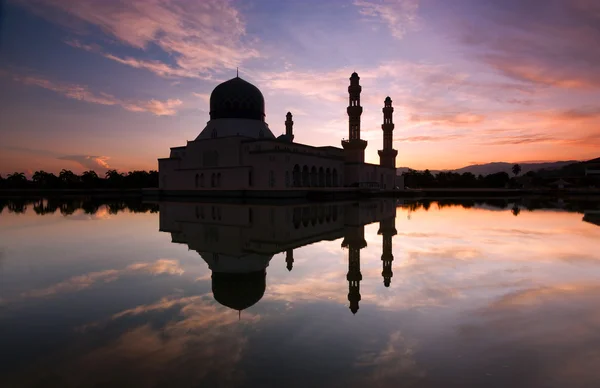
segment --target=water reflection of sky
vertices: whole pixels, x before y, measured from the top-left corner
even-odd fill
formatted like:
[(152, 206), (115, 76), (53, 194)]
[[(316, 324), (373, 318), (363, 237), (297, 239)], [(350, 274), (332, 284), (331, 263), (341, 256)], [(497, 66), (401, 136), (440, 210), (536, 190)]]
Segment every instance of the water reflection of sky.
[(366, 225), (363, 234), (368, 246), (360, 251), (360, 309), (354, 316), (348, 308), (348, 249), (341, 249), (342, 238), (310, 244), (294, 250), (293, 271), (286, 270), (286, 252), (275, 254), (268, 265), (265, 294), (258, 303), (239, 313), (215, 302), (211, 288), (211, 271), (199, 254), (184, 244), (172, 244), (170, 233), (159, 232), (159, 214), (109, 213), (102, 207), (92, 216), (79, 210), (69, 216), (6, 213), (0, 215), (0, 345), (3, 350), (0, 372), (7, 386), (89, 386), (107, 384), (138, 386), (404, 386), (592, 386), (599, 377), (600, 314), (596, 311), (600, 296), (600, 227), (582, 221), (583, 214), (556, 210), (521, 211), (516, 218), (509, 209), (501, 211), (482, 208), (445, 207), (440, 209), (434, 204), (426, 211), (397, 207), (393, 243), (393, 275), (390, 288), (384, 287), (382, 273), (382, 239), (379, 222)]

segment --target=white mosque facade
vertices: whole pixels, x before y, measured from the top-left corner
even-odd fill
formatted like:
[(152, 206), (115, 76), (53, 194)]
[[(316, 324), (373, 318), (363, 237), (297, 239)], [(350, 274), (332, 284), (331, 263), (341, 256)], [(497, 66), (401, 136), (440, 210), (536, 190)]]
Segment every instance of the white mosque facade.
[(352, 187), (368, 187), (389, 190), (404, 186), (397, 181), (395, 163), (397, 151), (392, 148), (393, 116), (392, 100), (386, 97), (383, 110), (383, 149), (379, 151), (380, 165), (364, 163), (364, 151), (368, 143), (360, 137), (361, 114), (363, 109), (360, 103), (361, 88), (358, 75), (354, 72), (350, 78), (348, 115), (349, 119), (349, 138), (342, 141), (342, 148), (330, 146), (312, 146), (294, 142), (292, 113), (287, 112), (284, 134), (276, 138), (265, 121), (265, 108), (264, 97), (258, 88), (238, 77), (232, 79), (217, 86), (210, 95), (210, 120), (197, 138), (184, 146), (172, 148), (168, 158), (159, 159), (159, 193), (167, 195), (231, 192), (247, 192), (276, 194), (276, 192), (299, 193), (309, 190), (335, 190)]

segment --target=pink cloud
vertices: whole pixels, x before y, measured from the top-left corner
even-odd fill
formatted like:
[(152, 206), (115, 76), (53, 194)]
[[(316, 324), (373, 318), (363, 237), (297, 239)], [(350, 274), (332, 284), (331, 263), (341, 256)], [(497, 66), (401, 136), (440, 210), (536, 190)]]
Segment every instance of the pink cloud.
[[(72, 46), (101, 53), (105, 57), (126, 65), (147, 70), (164, 77), (184, 77), (209, 78), (213, 72), (238, 66), (245, 60), (258, 57), (258, 51), (251, 47), (253, 42), (246, 40), (245, 24), (239, 12), (229, 0), (177, 1), (142, 1), (108, 0), (104, 1), (84, 0), (69, 2), (58, 0), (23, 0), (32, 10), (53, 21), (65, 24), (63, 16), (49, 10), (64, 12), (88, 24), (101, 28), (105, 33), (126, 45), (144, 50), (153, 43), (172, 56), (174, 64), (170, 65), (157, 61), (136, 59), (132, 57), (122, 57), (102, 51), (100, 47), (77, 43), (70, 43)], [(70, 24), (79, 34), (87, 32), (81, 26)]]
[(386, 24), (392, 36), (397, 39), (402, 39), (408, 31), (417, 27), (417, 13), (419, 6), (420, 0), (386, 0), (382, 1), (368, 0), (355, 0), (354, 5), (359, 8), (360, 14), (369, 18), (378, 20)]
[(136, 112), (148, 112), (158, 116), (171, 115), (175, 115), (178, 111), (175, 109), (183, 103), (180, 99), (169, 99), (165, 101), (154, 100), (146, 101), (132, 101), (122, 100), (110, 94), (102, 92), (96, 93), (90, 90), (87, 86), (74, 84), (59, 83), (35, 76), (28, 76), (14, 75), (13, 79), (26, 85), (35, 86), (50, 90), (69, 98), (96, 104), (112, 106), (117, 105), (129, 111)]

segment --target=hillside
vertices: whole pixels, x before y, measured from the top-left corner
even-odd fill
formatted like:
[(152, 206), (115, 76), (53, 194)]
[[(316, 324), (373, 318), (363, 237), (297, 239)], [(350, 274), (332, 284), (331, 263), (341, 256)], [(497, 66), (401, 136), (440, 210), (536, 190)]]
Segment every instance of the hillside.
[[(469, 172), (475, 175), (487, 175), (500, 172), (505, 172), (512, 176), (512, 168), (515, 163), (501, 162), (494, 162), (483, 164), (466, 166), (455, 170), (429, 170), (434, 174), (441, 171), (449, 171), (463, 174), (461, 173)], [(548, 170), (554, 170), (579, 162), (577, 161), (558, 161), (556, 162), (530, 163), (519, 163), (522, 169), (521, 174), (524, 174), (530, 171), (535, 171), (543, 169)], [(396, 174), (400, 175), (404, 172), (408, 171), (410, 167), (399, 167)]]

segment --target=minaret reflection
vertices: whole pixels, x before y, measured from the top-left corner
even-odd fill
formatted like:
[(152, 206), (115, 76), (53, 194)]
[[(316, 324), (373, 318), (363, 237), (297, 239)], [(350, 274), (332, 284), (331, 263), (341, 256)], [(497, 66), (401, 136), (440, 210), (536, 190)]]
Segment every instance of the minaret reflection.
[[(373, 201), (325, 203), (304, 203), (291, 205), (279, 204), (246, 204), (218, 202), (206, 203), (159, 202), (160, 231), (170, 233), (172, 242), (187, 245), (188, 249), (196, 251), (206, 263), (211, 273), (212, 291), (215, 301), (238, 312), (253, 306), (263, 298), (267, 289), (267, 268), (274, 255), (285, 254), (286, 268), (291, 271), (294, 265), (294, 250), (298, 248), (325, 240), (332, 241), (343, 238), (342, 246), (348, 249), (348, 270), (346, 278), (349, 284), (348, 298), (351, 312), (355, 313), (359, 310), (361, 273), (360, 262), (361, 249), (366, 247), (364, 226), (379, 221), (391, 223), (384, 236), (390, 239), (389, 250), (385, 250), (391, 258), (391, 240), (395, 211), (395, 202), (391, 200), (373, 200)], [(383, 272), (391, 274), (391, 260)]]
[(349, 308), (355, 315), (359, 308), (359, 301), (361, 300), (360, 289), (360, 283), (362, 279), (362, 275), (360, 269), (360, 250), (367, 246), (364, 236), (364, 225), (362, 222), (365, 217), (363, 209), (359, 206), (351, 206), (345, 209), (345, 224), (344, 239), (341, 246), (348, 249), (348, 268), (347, 279), (349, 287), (348, 298), (350, 304)]
[(286, 252), (286, 263), (287, 263), (286, 267), (290, 272), (293, 268), (293, 264), (294, 260), (293, 255), (293, 249), (288, 249)]
[(382, 275), (384, 279), (384, 283), (385, 287), (389, 287), (391, 283), (391, 279), (393, 275), (392, 268), (392, 263), (394, 258), (392, 251), (392, 237), (397, 234), (395, 227), (395, 217), (386, 219), (380, 222), (380, 226), (378, 234), (383, 236), (382, 252), (381, 261), (382, 259), (383, 268)]

